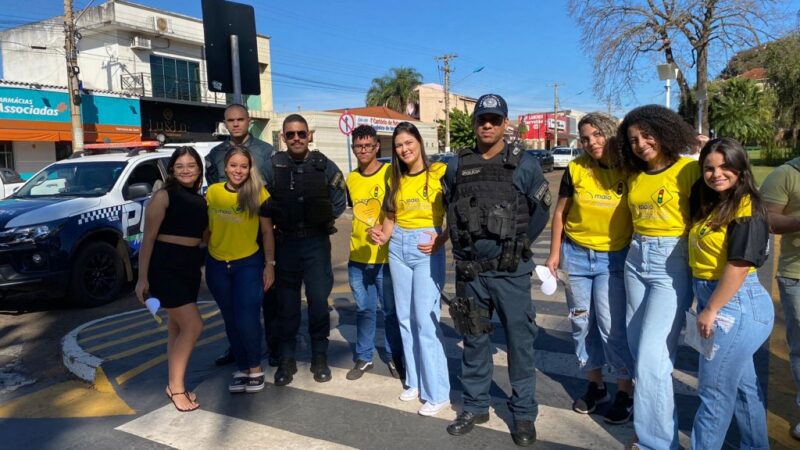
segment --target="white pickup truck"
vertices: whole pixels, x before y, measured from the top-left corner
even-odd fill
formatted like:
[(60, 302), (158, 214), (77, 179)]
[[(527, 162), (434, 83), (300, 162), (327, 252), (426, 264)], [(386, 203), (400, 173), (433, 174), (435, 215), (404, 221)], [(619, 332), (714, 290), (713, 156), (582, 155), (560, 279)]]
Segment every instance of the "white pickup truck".
[(23, 185), (24, 181), (17, 172), (11, 169), (4, 168), (0, 168), (0, 198), (5, 198), (9, 196)]

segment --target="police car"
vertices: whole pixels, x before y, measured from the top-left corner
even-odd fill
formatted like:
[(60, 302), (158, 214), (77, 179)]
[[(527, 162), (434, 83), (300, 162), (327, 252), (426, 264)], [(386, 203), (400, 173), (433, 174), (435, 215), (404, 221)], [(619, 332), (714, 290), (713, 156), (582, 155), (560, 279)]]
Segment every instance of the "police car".
[(87, 144), (85, 152), (54, 163), (41, 170), (10, 197), (0, 202), (0, 299), (20, 297), (59, 297), (66, 294), (74, 303), (83, 306), (97, 306), (114, 300), (124, 285), (134, 279), (143, 230), (143, 208), (156, 186), (166, 178), (166, 168), (173, 149), (159, 149), (160, 143), (155, 141), (133, 144)]

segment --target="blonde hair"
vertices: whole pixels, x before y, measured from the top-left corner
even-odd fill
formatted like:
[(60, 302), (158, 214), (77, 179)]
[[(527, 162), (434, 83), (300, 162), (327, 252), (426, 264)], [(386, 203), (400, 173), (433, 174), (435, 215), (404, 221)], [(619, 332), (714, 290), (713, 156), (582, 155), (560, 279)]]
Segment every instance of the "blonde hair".
[(237, 201), (238, 207), (241, 211), (245, 211), (250, 216), (254, 216), (258, 214), (260, 203), (261, 192), (264, 187), (264, 183), (258, 169), (254, 163), (250, 152), (243, 146), (234, 144), (226, 153), (224, 160), (226, 169), (230, 158), (238, 154), (244, 156), (248, 159), (249, 167), (249, 171), (247, 179), (237, 188)]

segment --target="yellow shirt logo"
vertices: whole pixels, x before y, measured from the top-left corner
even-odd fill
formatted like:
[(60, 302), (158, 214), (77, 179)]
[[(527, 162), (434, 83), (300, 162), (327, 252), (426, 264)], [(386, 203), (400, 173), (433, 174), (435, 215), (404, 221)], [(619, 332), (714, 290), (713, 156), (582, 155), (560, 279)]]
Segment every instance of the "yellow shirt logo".
[(672, 194), (669, 192), (665, 186), (661, 186), (658, 190), (651, 195), (652, 201), (659, 207), (660, 207), (670, 202), (673, 198)]

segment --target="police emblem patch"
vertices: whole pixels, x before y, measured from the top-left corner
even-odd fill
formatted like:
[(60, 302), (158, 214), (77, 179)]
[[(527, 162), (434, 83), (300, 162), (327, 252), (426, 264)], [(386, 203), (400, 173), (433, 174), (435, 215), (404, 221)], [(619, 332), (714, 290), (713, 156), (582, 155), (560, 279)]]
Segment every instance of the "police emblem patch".
[(483, 101), (481, 105), (481, 107), (489, 108), (493, 108), (497, 107), (499, 103), (497, 99), (493, 96), (487, 96)]

